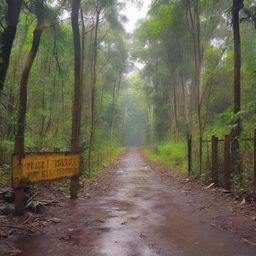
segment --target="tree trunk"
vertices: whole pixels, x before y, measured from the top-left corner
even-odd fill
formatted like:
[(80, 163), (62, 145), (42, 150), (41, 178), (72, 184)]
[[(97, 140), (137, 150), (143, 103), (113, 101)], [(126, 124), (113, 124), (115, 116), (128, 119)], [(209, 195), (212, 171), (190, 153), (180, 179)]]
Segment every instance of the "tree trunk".
[[(240, 22), (239, 13), (242, 8), (243, 8), (243, 0), (233, 0), (232, 15), (233, 30), (234, 42), (234, 75), (233, 73), (234, 78), (233, 95), (234, 99), (233, 104), (233, 110), (234, 114), (236, 114), (241, 111), (240, 110), (241, 86), (241, 50), (240, 29)], [(240, 136), (241, 128), (241, 122), (239, 116), (233, 126), (232, 133), (233, 136), (238, 137)]]
[[(74, 53), (75, 57), (74, 64), (75, 77), (74, 78), (74, 96), (73, 100), (72, 119), (71, 147), (71, 152), (80, 152), (80, 137), (81, 115), (82, 102), (81, 77), (81, 44), (80, 39), (79, 22), (79, 18), (80, 0), (72, 0), (72, 9), (71, 18), (73, 35)], [(72, 177), (70, 186), (71, 198), (73, 199), (77, 198), (77, 192), (79, 184), (79, 179), (77, 175), (76, 177)]]
[(128, 103), (126, 103), (124, 107), (124, 116), (122, 126), (122, 135), (123, 145), (126, 145), (127, 143), (126, 130), (127, 132), (127, 124), (128, 108)]
[[(241, 101), (240, 103), (241, 95), (241, 51), (240, 28), (240, 22), (239, 13), (243, 6), (243, 0), (233, 0), (232, 13), (233, 32), (234, 42), (234, 70), (233, 77), (234, 75), (233, 95), (234, 99), (233, 100), (233, 110), (234, 114), (239, 114), (241, 107)], [(232, 129), (231, 133), (232, 137), (231, 145), (232, 157), (232, 170), (240, 174), (242, 170), (240, 158), (240, 148), (238, 139), (240, 135), (241, 131), (241, 120), (239, 116), (237, 116), (235, 121), (232, 125)]]
[(20, 153), (24, 152), (24, 138), (26, 109), (27, 107), (27, 86), (30, 73), (33, 64), (38, 51), (39, 46), (42, 33), (44, 29), (44, 7), (43, 2), (39, 1), (37, 3), (37, 8), (41, 11), (36, 14), (37, 16), (37, 25), (33, 33), (33, 39), (32, 46), (29, 53), (25, 63), (25, 66), (22, 73), (20, 84), (20, 93), (19, 114), (18, 121), (17, 142), (15, 145), (15, 151)]
[[(14, 94), (14, 90), (16, 86), (19, 82), (18, 80), (20, 75), (18, 71), (21, 69), (22, 55), (23, 49), (27, 38), (29, 26), (31, 25), (31, 23), (29, 24), (28, 25), (26, 21), (25, 29), (22, 40), (19, 43), (18, 47), (19, 51), (15, 58), (14, 64), (12, 65), (13, 69), (12, 73), (11, 74), (11, 80), (12, 86), (10, 86), (9, 96), (8, 107), (8, 113), (10, 120), (12, 120), (15, 108), (15, 104), (16, 105), (18, 100), (15, 96)], [(8, 126), (7, 136), (11, 141), (15, 135), (16, 131), (15, 126), (11, 121)]]
[(6, 76), (9, 64), (9, 61), (12, 47), (16, 32), (18, 22), (21, 8), (22, 0), (8, 0), (10, 1), (6, 1), (8, 6), (6, 18), (7, 23), (7, 27), (4, 30), (0, 38), (0, 90), (2, 90), (3, 89)]
[[(36, 1), (36, 10), (39, 10), (36, 12), (37, 20), (37, 25), (33, 33), (33, 37), (32, 46), (29, 53), (25, 63), (25, 66), (22, 73), (20, 84), (20, 99), (19, 108), (18, 125), (18, 129), (17, 134), (15, 140), (15, 153), (20, 154), (20, 155), (24, 154), (24, 136), (26, 119), (27, 97), (27, 86), (30, 72), (36, 56), (38, 51), (39, 46), (42, 33), (44, 29), (44, 6), (43, 1)], [(15, 191), (15, 213), (20, 216), (23, 212), (24, 206), (24, 192), (23, 188), (16, 188)]]
[(88, 165), (89, 172), (91, 171), (92, 165), (91, 163), (92, 159), (93, 141), (94, 137), (95, 125), (95, 106), (96, 90), (96, 86), (97, 76), (96, 72), (98, 43), (98, 33), (100, 16), (100, 12), (98, 9), (96, 12), (96, 16), (95, 27), (93, 45), (92, 54), (91, 73), (91, 78), (90, 82), (91, 90), (91, 125), (90, 129), (89, 146)]
[(173, 87), (173, 107), (174, 123), (174, 136), (175, 142), (178, 142), (179, 132), (178, 115), (178, 102), (177, 102), (179, 98), (178, 95), (177, 84), (177, 80), (176, 80)]
[(153, 105), (149, 103), (147, 105), (147, 118), (149, 133), (149, 142), (150, 144), (153, 143), (154, 133), (154, 105)]
[(185, 119), (186, 135), (190, 135), (191, 134), (189, 121), (189, 117), (188, 102), (188, 98), (185, 86), (183, 77), (178, 76), (178, 82), (180, 87), (181, 93), (181, 101), (183, 112)]
[(188, 24), (190, 28), (190, 32), (192, 37), (193, 42), (194, 64), (195, 73), (194, 74), (193, 89), (192, 94), (193, 92), (193, 98), (196, 116), (197, 118), (197, 122), (199, 134), (199, 137), (203, 137), (202, 121), (201, 112), (201, 93), (202, 95), (201, 84), (202, 63), (203, 55), (203, 50), (201, 40), (201, 34), (200, 11), (200, 1), (198, 0), (194, 0), (196, 1), (188, 1), (189, 6), (188, 9)]
[(113, 137), (115, 125), (116, 119), (117, 110), (116, 107), (118, 102), (120, 89), (121, 85), (122, 75), (120, 72), (119, 74), (117, 74), (116, 82), (113, 89), (112, 98), (112, 107), (113, 107), (112, 111), (112, 115), (111, 128), (110, 136), (111, 142)]
[[(82, 29), (81, 46), (81, 69), (80, 73), (81, 79), (80, 77), (81, 81), (80, 91), (82, 102), (81, 101), (81, 106), (82, 108), (83, 98), (82, 100), (83, 94), (84, 77), (85, 55), (85, 37), (86, 33), (85, 29), (84, 16), (83, 10), (84, 9), (80, 8), (81, 19)], [(82, 113), (82, 110), (81, 111)]]

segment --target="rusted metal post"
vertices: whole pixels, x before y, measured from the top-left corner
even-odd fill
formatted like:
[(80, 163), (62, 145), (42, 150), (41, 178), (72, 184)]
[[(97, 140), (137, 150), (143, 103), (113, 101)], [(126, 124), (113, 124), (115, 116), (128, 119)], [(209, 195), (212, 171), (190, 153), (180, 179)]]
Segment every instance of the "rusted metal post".
[(253, 142), (254, 152), (254, 170), (253, 185), (253, 193), (256, 194), (256, 128), (254, 131), (254, 138)]
[(188, 151), (188, 175), (191, 176), (192, 174), (192, 135), (187, 135), (187, 139)]
[[(15, 215), (17, 215), (18, 216), (23, 215), (24, 211), (25, 204), (24, 199), (25, 194), (24, 192), (24, 188), (22, 187), (15, 187), (14, 190), (15, 200), (14, 198)], [(21, 158), (24, 153), (24, 137), (22, 136), (16, 136), (15, 139), (15, 154), (18, 154), (20, 158)]]
[(212, 165), (211, 163), (212, 170), (211, 168), (212, 176), (212, 181), (215, 185), (219, 185), (218, 174), (218, 139), (217, 137), (213, 135), (211, 139), (212, 157)]
[(230, 135), (226, 135), (224, 141), (224, 185), (225, 189), (230, 190), (231, 186), (231, 137)]

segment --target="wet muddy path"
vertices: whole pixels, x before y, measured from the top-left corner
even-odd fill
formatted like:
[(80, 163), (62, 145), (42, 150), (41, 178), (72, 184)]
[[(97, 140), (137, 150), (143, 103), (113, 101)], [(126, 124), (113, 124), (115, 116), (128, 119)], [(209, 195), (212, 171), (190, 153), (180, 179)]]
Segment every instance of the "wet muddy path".
[(40, 256), (44, 255), (51, 256), (59, 255), (68, 256), (146, 256), (174, 256), (178, 255), (201, 256), (221, 255), (226, 256), (256, 255), (256, 247), (241, 243), (238, 236), (212, 227), (208, 217), (192, 209), (190, 204), (190, 200), (177, 184), (170, 184), (159, 178), (159, 174), (148, 165), (139, 151), (135, 149), (130, 149), (125, 152), (121, 158), (113, 176), (109, 181), (108, 188), (99, 195), (89, 198), (81, 198), (76, 201), (67, 201), (57, 209), (52, 210), (51, 215), (60, 218), (61, 222), (49, 226), (42, 235), (21, 237), (15, 241), (16, 247), (23, 251), (22, 256)]

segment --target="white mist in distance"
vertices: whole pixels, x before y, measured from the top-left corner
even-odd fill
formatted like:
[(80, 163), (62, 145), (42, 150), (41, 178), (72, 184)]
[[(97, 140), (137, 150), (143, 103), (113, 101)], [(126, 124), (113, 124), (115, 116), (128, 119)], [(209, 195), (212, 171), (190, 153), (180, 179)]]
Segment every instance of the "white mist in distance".
[[(121, 3), (125, 3), (125, 7), (122, 9), (120, 13), (128, 18), (127, 22), (123, 23), (123, 25), (127, 33), (132, 34), (136, 28), (137, 22), (141, 19), (145, 19), (147, 16), (148, 11), (150, 6), (152, 2), (152, 0), (136, 1), (132, 0), (130, 1), (120, 0)], [(133, 67), (127, 75), (128, 76), (129, 76), (138, 70), (141, 70), (144, 66), (145, 65), (138, 61), (130, 61), (133, 63)]]
[(121, 14), (125, 15), (128, 19), (128, 20), (124, 25), (125, 30), (129, 33), (131, 33), (135, 30), (136, 26), (136, 23), (141, 19), (146, 18), (149, 7), (152, 1), (151, 0), (137, 1), (140, 3), (136, 3), (136, 1), (126, 1), (122, 0), (119, 2), (123, 2), (127, 5), (125, 7), (121, 12)]

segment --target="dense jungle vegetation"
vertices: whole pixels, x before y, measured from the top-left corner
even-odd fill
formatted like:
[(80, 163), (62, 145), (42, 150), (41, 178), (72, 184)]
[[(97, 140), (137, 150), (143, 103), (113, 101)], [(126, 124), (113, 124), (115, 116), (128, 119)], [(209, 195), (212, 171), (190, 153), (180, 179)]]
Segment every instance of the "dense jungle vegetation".
[[(111, 0), (76, 0), (70, 1), (30, 0), (0, 0), (0, 84), (1, 88), (0, 119), (0, 162), (1, 174), (8, 173), (11, 155), (15, 151), (56, 151), (81, 150), (84, 157), (84, 172), (94, 172), (102, 166), (109, 156), (113, 157), (123, 147), (129, 145), (144, 145), (148, 155), (163, 163), (186, 168), (187, 146), (187, 136), (192, 134), (195, 139), (210, 138), (212, 134), (222, 138), (228, 133), (237, 138), (252, 137), (256, 119), (255, 81), (256, 61), (256, 5), (254, 0), (161, 0), (152, 1), (146, 18), (139, 21), (136, 30), (130, 34), (125, 31), (124, 25), (127, 20), (121, 11), (125, 6), (125, 1)], [(19, 139), (25, 137), (24, 149)]]

